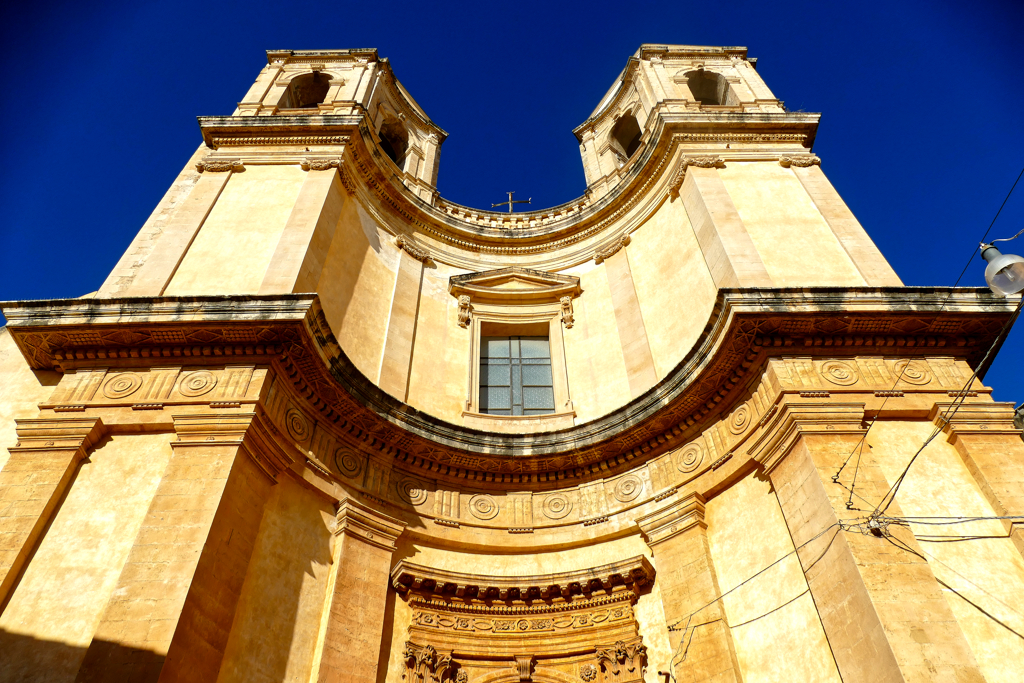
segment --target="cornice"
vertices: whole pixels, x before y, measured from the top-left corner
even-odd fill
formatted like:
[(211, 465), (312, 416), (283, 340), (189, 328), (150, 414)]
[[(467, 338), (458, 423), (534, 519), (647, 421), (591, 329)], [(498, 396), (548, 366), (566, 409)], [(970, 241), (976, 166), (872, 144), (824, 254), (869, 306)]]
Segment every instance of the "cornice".
[(472, 603), (488, 600), (513, 600), (570, 598), (576, 594), (612, 589), (617, 586), (640, 588), (654, 581), (655, 571), (649, 560), (642, 555), (599, 566), (576, 571), (520, 576), (501, 576), (462, 573), (433, 568), (403, 560), (399, 562), (391, 572), (392, 587), (399, 593), (415, 593), (425, 595), (454, 596)]
[(708, 323), (689, 354), (658, 384), (620, 409), (590, 422), (554, 432), (521, 435), (489, 433), (449, 423), (419, 411), (385, 393), (355, 368), (333, 335), (317, 300), (311, 295), (97, 299), (8, 302), (1, 304), (10, 332), (33, 369), (108, 363), (110, 358), (155, 363), (174, 357), (190, 358), (189, 363), (224, 363), (235, 357), (273, 363), (318, 418), (344, 432), (353, 442), (392, 454), (397, 463), (435, 475), (492, 480), (501, 473), (538, 477), (558, 472), (558, 479), (623, 470), (681, 441), (741, 394), (750, 375), (770, 357), (827, 355), (831, 357), (870, 355), (907, 357), (952, 356), (976, 365), (1013, 309), (1013, 302), (980, 288), (907, 288), (722, 289)]
[[(380, 215), (381, 221), (393, 231), (407, 229), (424, 234), (452, 253), (430, 254), (436, 261), (479, 271), (482, 259), (564, 252), (611, 229), (617, 229), (640, 206), (652, 212), (662, 198), (662, 187), (676, 171), (669, 163), (681, 148), (696, 152), (721, 142), (763, 142), (784, 146), (754, 157), (774, 160), (801, 157), (812, 145), (820, 115), (803, 113), (671, 112), (659, 110), (649, 141), (628, 165), (616, 172), (616, 186), (597, 200), (587, 195), (551, 208), (513, 214), (474, 209), (450, 202), (435, 194), (430, 201), (422, 200), (382, 158), (372, 138), (365, 115), (198, 117), (205, 144), (218, 149), (244, 147), (276, 146), (304, 148), (310, 144), (343, 146), (344, 173), (374, 212), (394, 215), (394, 220)], [(752, 158), (750, 150), (715, 150), (723, 161)], [(577, 248), (564, 266), (580, 264), (594, 256)], [(263, 163), (286, 163), (286, 159), (276, 158)], [(242, 155), (245, 163), (259, 163), (254, 159)]]

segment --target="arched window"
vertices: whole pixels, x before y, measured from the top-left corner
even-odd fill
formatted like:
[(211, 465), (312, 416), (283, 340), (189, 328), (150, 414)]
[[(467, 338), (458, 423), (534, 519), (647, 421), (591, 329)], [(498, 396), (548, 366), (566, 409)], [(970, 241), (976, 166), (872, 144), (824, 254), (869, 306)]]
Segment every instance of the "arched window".
[(700, 69), (686, 73), (687, 84), (692, 95), (700, 104), (711, 105), (724, 105), (731, 106), (740, 104), (724, 76)]
[(641, 129), (635, 116), (631, 114), (625, 114), (614, 125), (610, 134), (610, 145), (620, 158), (624, 161), (628, 160), (639, 147), (642, 133)]
[(295, 78), (291, 81), (282, 105), (283, 108), (303, 108), (314, 109), (326, 99), (330, 86), (331, 77), (318, 71)]
[(408, 146), (408, 133), (400, 121), (388, 115), (380, 127), (379, 134), (381, 148), (394, 163), (401, 168)]

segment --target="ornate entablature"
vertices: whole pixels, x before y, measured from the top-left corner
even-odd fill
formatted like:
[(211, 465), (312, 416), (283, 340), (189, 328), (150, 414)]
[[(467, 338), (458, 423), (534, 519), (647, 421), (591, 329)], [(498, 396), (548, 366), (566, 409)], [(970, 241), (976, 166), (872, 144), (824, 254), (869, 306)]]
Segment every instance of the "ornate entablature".
[[(181, 301), (167, 300), (7, 302), (3, 309), (13, 336), (34, 369), (62, 369), (67, 378), (51, 402), (53, 410), (76, 410), (99, 401), (124, 405), (255, 401), (207, 371), (200, 376), (221, 383), (215, 393), (190, 395), (187, 380), (180, 389), (181, 378), (211, 365), (242, 366), (271, 363), (274, 370), (260, 400), (302, 453), (311, 453), (322, 467), (364, 475), (366, 464), (340, 466), (334, 451), (361, 453), (360, 460), (382, 453), (399, 466), (435, 480), (545, 483), (631, 469), (661, 454), (680, 449), (680, 469), (686, 471), (696, 456), (683, 447), (710, 422), (734, 405), (732, 436), (745, 433), (768, 413), (779, 396), (756, 388), (769, 359), (786, 357), (787, 391), (835, 396), (838, 392), (889, 391), (898, 375), (900, 391), (958, 391), (965, 377), (936, 358), (963, 359), (976, 364), (1012, 307), (983, 291), (904, 287), (898, 290), (776, 290), (767, 301), (760, 292), (722, 290), (717, 307), (693, 353), (652, 390), (601, 419), (553, 433), (517, 435), (487, 434), (448, 423), (411, 409), (382, 392), (353, 366), (331, 331), (316, 300), (306, 295), (230, 298), (190, 298), (188, 319), (181, 319)], [(698, 448), (702, 465), (710, 466), (729, 451), (717, 438)], [(557, 318), (563, 287), (576, 288), (571, 279), (560, 278), (548, 287)], [(123, 389), (100, 391), (114, 371), (92, 369), (124, 366)], [(918, 359), (907, 373), (897, 366), (896, 357)], [(181, 366), (165, 377), (150, 368), (170, 364)], [(830, 312), (842, 304), (849, 313), (839, 319)]]
[(512, 577), (445, 572), (401, 560), (391, 572), (392, 586), (413, 609), (406, 652), (407, 674), (416, 677), (420, 661), (442, 661), (449, 669), (437, 680), (457, 680), (461, 671), (469, 682), (486, 675), (490, 681), (499, 671), (513, 681), (564, 680), (641, 681), (647, 664), (646, 651), (634, 611), (638, 596), (649, 591), (655, 579), (655, 569), (645, 557), (639, 556), (584, 571)]

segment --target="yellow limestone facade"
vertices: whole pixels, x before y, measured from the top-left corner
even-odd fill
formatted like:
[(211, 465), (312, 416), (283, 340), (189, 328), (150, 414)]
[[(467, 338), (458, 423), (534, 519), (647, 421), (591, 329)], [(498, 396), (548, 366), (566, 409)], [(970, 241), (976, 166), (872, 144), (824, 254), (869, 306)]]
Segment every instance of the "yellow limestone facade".
[[(375, 50), (275, 51), (231, 116), (200, 117), (201, 143), (103, 285), (86, 298), (3, 303), (0, 361), (0, 680), (55, 682), (541, 683), (1019, 681), (1024, 653), (1024, 447), (1009, 404), (995, 402), (975, 373), (1016, 304), (982, 290), (905, 287), (834, 189), (812, 149), (820, 115), (785, 111), (742, 48), (642, 45), (590, 117), (575, 130), (589, 187), (583, 197), (549, 209), (509, 215), (446, 202), (435, 189), (444, 131), (434, 124)], [(548, 340), (552, 410), (519, 415), (490, 412), (486, 339), (521, 336)], [(905, 468), (933, 431), (939, 435)]]

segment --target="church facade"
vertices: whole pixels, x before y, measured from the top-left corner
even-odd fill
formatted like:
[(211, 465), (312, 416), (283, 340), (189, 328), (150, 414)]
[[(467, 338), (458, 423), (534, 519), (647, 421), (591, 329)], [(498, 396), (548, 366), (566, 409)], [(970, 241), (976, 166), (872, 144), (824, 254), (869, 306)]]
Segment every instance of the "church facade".
[(634, 54), (591, 116), (575, 130), (588, 186), (584, 197), (538, 211), (485, 211), (448, 202), (435, 189), (445, 137), (375, 50), (274, 51), (232, 115), (199, 117), (202, 142), (98, 292), (76, 299), (5, 302), (0, 357), (0, 681), (542, 683), (1015, 681), (1024, 655), (1024, 448), (1011, 404), (995, 402), (980, 379), (1017, 302), (977, 288), (905, 287), (826, 177), (812, 149), (820, 115), (787, 111), (762, 80), (745, 48), (644, 45)]

